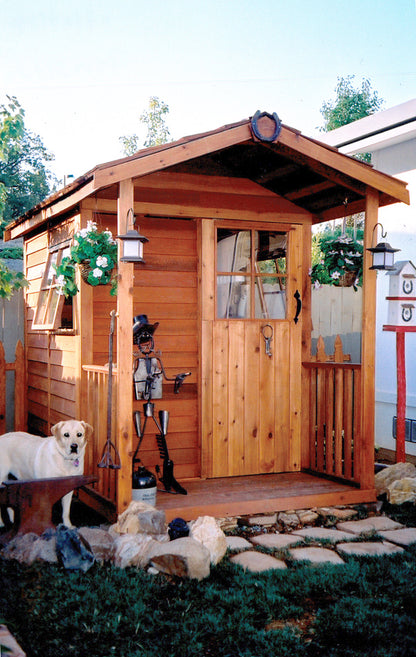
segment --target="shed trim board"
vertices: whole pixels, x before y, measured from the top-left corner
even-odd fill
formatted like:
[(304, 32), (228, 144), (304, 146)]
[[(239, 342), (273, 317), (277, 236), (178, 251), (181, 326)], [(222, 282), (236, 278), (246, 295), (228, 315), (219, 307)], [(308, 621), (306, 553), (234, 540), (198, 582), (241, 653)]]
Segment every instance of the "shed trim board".
[[(165, 408), (171, 413), (171, 434), (167, 434), (178, 480), (203, 484), (241, 475), (240, 481), (254, 486), (254, 497), (240, 507), (262, 512), (266, 498), (255, 490), (262, 477), (299, 475), (293, 495), (283, 494), (281, 503), (272, 493), (267, 508), (288, 508), (319, 499), (319, 504), (374, 500), (374, 335), (376, 273), (370, 270), (368, 253), (379, 205), (410, 201), (405, 184), (284, 125), (273, 143), (254, 137), (250, 119), (139, 152), (130, 157), (99, 165), (6, 227), (6, 239), (24, 236), (25, 268), (31, 286), (25, 291), (29, 414), (33, 426), (45, 434), (54, 422), (75, 415), (96, 423), (96, 437), (87, 459), (88, 474), (94, 474), (104, 433), (107, 348), (110, 309), (117, 309), (116, 354), (113, 435), (122, 460), (122, 469), (105, 476), (96, 491), (121, 513), (131, 500), (131, 460), (135, 446), (133, 411), (142, 407), (134, 398), (132, 379), (132, 316), (147, 313), (151, 322), (161, 322), (155, 337), (156, 348), (161, 348), (169, 376), (187, 368), (193, 373), (177, 396), (166, 383), (156, 409)], [(359, 391), (346, 390), (353, 377), (342, 373), (343, 363), (335, 364), (343, 396), (361, 398), (355, 436), (353, 478), (346, 476), (351, 467), (337, 461), (335, 471), (344, 481), (343, 488), (308, 489), (310, 483), (326, 477), (325, 460), (312, 458), (314, 441), (310, 407), (314, 373), (320, 366), (324, 377), (332, 376), (317, 362), (309, 369), (311, 334), (311, 288), (309, 274), (312, 225), (361, 210), (367, 212), (364, 245), (364, 308), (362, 328), (363, 355)], [(145, 264), (118, 263), (118, 299), (113, 299), (105, 287), (92, 288), (79, 279), (80, 292), (73, 301), (74, 326), (70, 332), (31, 330), (31, 325), (45, 259), (62, 221), (72, 217), (74, 231), (94, 219), (117, 235), (125, 233), (128, 210), (133, 207), (140, 230), (150, 240), (145, 246)], [(243, 270), (217, 267), (217, 244), (228, 236), (250, 246), (248, 263)], [(260, 240), (279, 240), (286, 269), (269, 273), (258, 270), (257, 256)], [(226, 279), (237, 285), (240, 294), (251, 294), (246, 305), (240, 303), (237, 315), (219, 316), (218, 286)], [(285, 286), (279, 312), (269, 317), (262, 283)], [(143, 463), (153, 469), (160, 459), (153, 435), (143, 441)], [(337, 435), (333, 453), (342, 459), (341, 401), (333, 398)], [(193, 507), (191, 496), (164, 504), (170, 508), (183, 509), (191, 516), (202, 510), (200, 497)], [(273, 133), (273, 119), (269, 114), (259, 118), (260, 135)], [(212, 500), (205, 507), (238, 514), (240, 501), (224, 507)], [(266, 323), (274, 338), (269, 351), (263, 334)], [(315, 471), (314, 480), (302, 479), (302, 471)], [(61, 375), (65, 387), (55, 384)]]

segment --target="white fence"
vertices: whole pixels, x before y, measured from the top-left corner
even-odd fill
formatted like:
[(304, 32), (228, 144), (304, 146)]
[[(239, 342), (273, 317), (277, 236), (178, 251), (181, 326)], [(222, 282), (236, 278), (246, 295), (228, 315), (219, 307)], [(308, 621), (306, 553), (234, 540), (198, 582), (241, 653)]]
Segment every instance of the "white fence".
[(361, 337), (362, 315), (362, 291), (360, 287), (355, 291), (353, 287), (339, 287), (326, 285), (316, 289), (312, 288), (312, 348), (313, 354), (316, 347), (316, 342), (321, 334), (324, 340), (327, 353), (333, 353), (335, 339), (338, 334), (341, 336), (344, 352), (351, 354), (351, 361), (357, 363), (361, 361)]

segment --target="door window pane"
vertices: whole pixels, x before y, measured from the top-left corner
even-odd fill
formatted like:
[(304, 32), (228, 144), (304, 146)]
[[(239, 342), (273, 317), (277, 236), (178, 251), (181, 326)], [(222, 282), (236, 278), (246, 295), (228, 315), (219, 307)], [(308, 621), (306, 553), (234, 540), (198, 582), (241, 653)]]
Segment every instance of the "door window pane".
[(285, 232), (262, 230), (240, 230), (224, 228), (218, 228), (217, 233), (217, 318), (255, 318), (286, 319), (286, 273), (287, 236)]
[(286, 279), (282, 278), (262, 277), (256, 277), (255, 288), (255, 318), (276, 319), (285, 319), (286, 315), (286, 294), (285, 285)]
[(218, 229), (217, 236), (217, 272), (246, 272), (250, 270), (251, 250), (251, 235), (250, 231), (243, 231), (224, 229)]
[(250, 278), (243, 276), (217, 276), (217, 318), (250, 318)]
[(285, 233), (269, 231), (255, 231), (255, 259), (256, 263), (262, 263), (263, 266), (278, 269), (280, 273), (284, 273), (286, 269), (287, 234)]

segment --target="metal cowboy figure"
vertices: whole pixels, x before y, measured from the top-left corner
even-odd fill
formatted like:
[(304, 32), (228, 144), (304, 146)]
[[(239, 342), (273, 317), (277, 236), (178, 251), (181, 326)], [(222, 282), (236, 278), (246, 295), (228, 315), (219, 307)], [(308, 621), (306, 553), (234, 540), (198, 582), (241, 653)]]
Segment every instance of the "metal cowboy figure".
[[(140, 411), (135, 412), (135, 425), (139, 442), (133, 457), (133, 465), (141, 460), (136, 458), (144, 436), (148, 418), (152, 419), (160, 433), (156, 437), (161, 458), (163, 459), (163, 475), (159, 478), (168, 492), (172, 491), (182, 494), (187, 494), (186, 490), (177, 482), (173, 475), (174, 462), (170, 460), (166, 440), (169, 416), (168, 410), (159, 410), (159, 422), (156, 418), (154, 411), (154, 403), (150, 400), (162, 398), (162, 378), (174, 382), (174, 393), (177, 394), (185, 378), (191, 374), (190, 372), (181, 373), (172, 378), (167, 377), (159, 352), (157, 356), (154, 351), (154, 340), (153, 335), (160, 323), (150, 324), (146, 315), (136, 315), (133, 320), (133, 342), (138, 346), (140, 353), (136, 359), (136, 364), (133, 376), (134, 380), (136, 399), (146, 400), (143, 406), (144, 414), (143, 428), (141, 424)], [(160, 473), (160, 468), (156, 465), (156, 471)]]

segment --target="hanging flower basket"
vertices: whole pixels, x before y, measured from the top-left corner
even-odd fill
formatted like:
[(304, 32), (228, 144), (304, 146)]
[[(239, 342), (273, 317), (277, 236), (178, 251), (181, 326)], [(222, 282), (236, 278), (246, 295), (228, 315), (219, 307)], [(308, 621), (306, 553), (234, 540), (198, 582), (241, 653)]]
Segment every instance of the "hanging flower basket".
[(338, 280), (338, 285), (341, 287), (349, 287), (353, 286), (356, 281), (358, 277), (358, 270), (354, 271), (349, 271), (344, 273)]
[(84, 282), (88, 283), (88, 277), (92, 271), (91, 266), (89, 260), (85, 262), (80, 264), (79, 267), (81, 276), (84, 281)]
[(361, 243), (345, 235), (335, 237), (324, 236), (320, 241), (319, 246), (320, 254), (319, 261), (312, 267), (311, 274), (311, 281), (317, 287), (324, 284), (342, 287), (354, 287), (354, 289), (362, 285), (362, 277), (363, 247)]
[(73, 296), (79, 291), (75, 281), (76, 275), (76, 266), (79, 266), (81, 277), (88, 284), (92, 286), (111, 284), (111, 295), (116, 294), (117, 284), (116, 277), (113, 273), (117, 260), (117, 245), (109, 230), (98, 232), (96, 222), (89, 221), (85, 229), (78, 231), (74, 237), (74, 243), (70, 250), (70, 256), (63, 258), (59, 266), (55, 267), (57, 288), (60, 293), (66, 296)]

